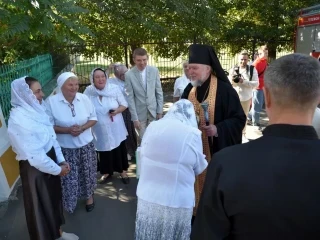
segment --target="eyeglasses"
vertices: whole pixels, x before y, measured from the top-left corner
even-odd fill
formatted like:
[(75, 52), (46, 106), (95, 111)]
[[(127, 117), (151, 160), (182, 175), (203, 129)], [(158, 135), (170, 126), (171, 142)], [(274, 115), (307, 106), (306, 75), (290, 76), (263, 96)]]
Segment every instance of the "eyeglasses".
[(70, 108), (72, 113), (72, 117), (75, 117), (76, 115), (75, 111), (74, 106), (73, 104), (68, 104), (68, 105)]

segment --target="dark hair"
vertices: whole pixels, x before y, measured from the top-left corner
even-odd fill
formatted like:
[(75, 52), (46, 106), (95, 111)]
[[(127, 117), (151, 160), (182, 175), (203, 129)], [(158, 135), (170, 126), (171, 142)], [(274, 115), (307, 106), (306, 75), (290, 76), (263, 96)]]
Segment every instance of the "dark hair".
[(25, 77), (25, 81), (29, 87), (30, 88), (33, 83), (36, 82), (40, 82), (38, 80), (32, 77)]
[(136, 48), (133, 52), (133, 57), (138, 56), (146, 56), (147, 55), (147, 51), (143, 48)]
[(93, 77), (94, 77), (94, 73), (99, 70), (103, 72), (107, 78), (107, 75), (105, 71), (106, 70), (104, 70), (101, 68), (97, 68), (93, 71), (92, 76)]

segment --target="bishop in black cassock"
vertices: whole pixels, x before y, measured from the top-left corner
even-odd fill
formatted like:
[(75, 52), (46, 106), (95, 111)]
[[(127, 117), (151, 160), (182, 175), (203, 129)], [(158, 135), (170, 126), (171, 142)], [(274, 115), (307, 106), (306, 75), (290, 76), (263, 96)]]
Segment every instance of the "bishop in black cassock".
[[(191, 83), (187, 85), (181, 98), (188, 99), (194, 104), (195, 111), (199, 118), (199, 127), (202, 132), (202, 137), (204, 149), (204, 153), (209, 163), (213, 154), (226, 147), (242, 143), (242, 131), (246, 122), (246, 117), (241, 106), (238, 95), (234, 89), (221, 66), (213, 47), (205, 45), (194, 44), (189, 47), (189, 64), (190, 68), (196, 64), (206, 65), (211, 67), (211, 74), (209, 73), (206, 79), (190, 79), (194, 82), (200, 80), (200, 86), (195, 86)], [(206, 173), (204, 172), (196, 178), (195, 188), (196, 198), (196, 207), (200, 197), (203, 186)], [(208, 105), (209, 122), (204, 118), (205, 114), (201, 106), (205, 101)], [(206, 129), (206, 124), (216, 129), (216, 134), (213, 136), (208, 135)], [(196, 209), (195, 207), (194, 215), (195, 215)]]

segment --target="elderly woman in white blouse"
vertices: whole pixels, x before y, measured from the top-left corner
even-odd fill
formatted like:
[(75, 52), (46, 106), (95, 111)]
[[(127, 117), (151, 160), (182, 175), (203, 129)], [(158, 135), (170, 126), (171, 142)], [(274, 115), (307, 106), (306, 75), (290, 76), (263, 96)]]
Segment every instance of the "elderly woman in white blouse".
[(202, 146), (201, 133), (198, 129), (194, 108), (190, 101), (183, 99), (175, 103), (164, 117), (164, 118), (153, 122), (149, 125), (143, 138), (141, 146), (141, 171), (137, 191), (138, 201), (135, 236), (135, 240), (185, 240), (190, 239), (191, 226), (191, 222), (195, 200), (194, 186), (195, 176), (203, 172), (207, 165)]
[(98, 163), (100, 172), (102, 176), (98, 183), (106, 183), (108, 178), (112, 176), (114, 172), (118, 172), (124, 184), (129, 184), (129, 179), (126, 173), (128, 166), (127, 151), (125, 143), (127, 132), (123, 118), (121, 113), (126, 109), (128, 105), (123, 94), (118, 86), (107, 82), (107, 76), (104, 70), (100, 68), (96, 68), (91, 73), (90, 77), (91, 85), (87, 87), (84, 93), (89, 97), (95, 107), (98, 119), (98, 123), (93, 128), (94, 142), (98, 155)]
[(60, 176), (66, 176), (70, 170), (69, 164), (65, 161), (59, 145), (56, 139), (56, 135), (45, 109), (42, 99), (44, 95), (40, 84), (37, 80), (31, 77), (23, 77), (12, 82), (11, 87), (11, 103), (13, 107), (10, 113), (10, 117), (8, 123), (8, 134), (13, 149), (17, 155), (16, 158), (19, 162), (20, 173), (22, 184), (24, 207), (30, 239), (35, 240), (48, 240), (65, 239), (63, 240), (79, 239), (76, 235), (72, 234), (62, 233), (60, 227), (64, 222)]
[(93, 137), (90, 128), (96, 124), (97, 119), (94, 107), (87, 96), (78, 92), (79, 88), (78, 79), (76, 75), (71, 72), (65, 72), (60, 75), (57, 80), (59, 93), (49, 97), (47, 101), (47, 111), (51, 118), (54, 124), (54, 128), (57, 135), (57, 139), (62, 149), (66, 161), (70, 164), (71, 170), (69, 174), (62, 178), (63, 201), (64, 208), (70, 213), (74, 212), (78, 199), (82, 198), (86, 199), (86, 208), (87, 212), (91, 212), (94, 208), (94, 201), (93, 196), (96, 185), (97, 159), (93, 142)]

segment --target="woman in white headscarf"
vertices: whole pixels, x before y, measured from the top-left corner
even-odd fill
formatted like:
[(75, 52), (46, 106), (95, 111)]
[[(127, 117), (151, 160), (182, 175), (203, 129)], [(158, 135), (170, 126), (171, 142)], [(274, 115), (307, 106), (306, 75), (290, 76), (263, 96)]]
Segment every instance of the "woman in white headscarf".
[(149, 125), (143, 138), (141, 146), (141, 170), (139, 182), (137, 190), (138, 202), (135, 235), (135, 240), (166, 240), (170, 239), (179, 240), (190, 240), (192, 214), (195, 201), (194, 184), (195, 180), (195, 176), (203, 172), (207, 165), (202, 146), (201, 133), (198, 129), (194, 108), (191, 102), (183, 99), (175, 103), (164, 117), (164, 118), (153, 122)]
[(57, 139), (62, 149), (63, 154), (66, 160), (70, 164), (71, 170), (67, 177), (62, 177), (63, 200), (64, 208), (70, 213), (74, 212), (78, 199), (86, 198), (86, 208), (87, 212), (91, 212), (94, 208), (94, 201), (93, 196), (96, 185), (97, 163), (97, 159), (95, 151), (91, 129), (96, 123), (97, 119), (94, 107), (88, 97), (84, 94), (78, 93), (79, 85), (77, 76), (71, 72), (65, 72), (60, 75), (57, 80), (58, 86), (58, 94), (51, 96), (47, 99), (47, 112), (51, 118), (54, 124), (54, 128), (57, 135)]
[(125, 141), (128, 134), (125, 125), (122, 114), (121, 113), (126, 109), (128, 105), (123, 94), (118, 86), (107, 82), (107, 76), (102, 68), (96, 68), (91, 73), (90, 77), (91, 85), (87, 87), (84, 92), (90, 99), (95, 107), (98, 119), (98, 123), (93, 128), (94, 142), (98, 155), (98, 162), (99, 170), (102, 175), (101, 179), (99, 181), (100, 184), (106, 183), (108, 178), (112, 176), (114, 172), (118, 172), (124, 184), (129, 184), (129, 179), (126, 173), (128, 165), (127, 151)]
[(12, 82), (11, 87), (11, 101), (12, 107), (8, 124), (8, 134), (13, 149), (17, 155), (16, 158), (19, 162), (20, 173), (22, 184), (23, 195), (25, 212), (30, 239), (35, 240), (78, 239), (77, 235), (71, 234), (61, 233), (60, 226), (65, 223), (63, 213), (60, 176), (66, 176), (71, 169), (62, 154), (61, 149), (57, 141), (55, 132), (47, 114), (42, 100), (43, 94), (40, 83), (36, 79), (29, 77), (23, 77)]

